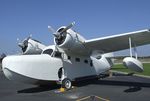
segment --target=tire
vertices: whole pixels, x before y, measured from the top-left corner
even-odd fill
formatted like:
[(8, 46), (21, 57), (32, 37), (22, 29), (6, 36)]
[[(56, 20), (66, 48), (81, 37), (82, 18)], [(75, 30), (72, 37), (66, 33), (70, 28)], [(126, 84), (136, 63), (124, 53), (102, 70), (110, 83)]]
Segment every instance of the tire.
[(62, 87), (66, 89), (71, 89), (72, 85), (72, 83), (70, 79), (66, 78), (62, 81)]

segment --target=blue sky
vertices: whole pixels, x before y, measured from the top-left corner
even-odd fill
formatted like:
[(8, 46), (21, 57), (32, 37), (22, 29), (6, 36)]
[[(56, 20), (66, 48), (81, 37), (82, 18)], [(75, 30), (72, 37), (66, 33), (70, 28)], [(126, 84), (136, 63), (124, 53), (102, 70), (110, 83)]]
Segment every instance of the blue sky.
[[(32, 34), (34, 38), (38, 40), (47, 45), (53, 44), (53, 38), (52, 34), (48, 31), (47, 26), (50, 25), (56, 29), (63, 25), (67, 25), (75, 20), (76, 24), (73, 28), (87, 39), (95, 38), (105, 36), (139, 30), (143, 29), (150, 28), (150, 0), (0, 0), (0, 53), (4, 52), (10, 54), (16, 53), (19, 49), (17, 45), (17, 38), (22, 39)], [(150, 55), (150, 45), (146, 45), (148, 46), (143, 46), (139, 48), (139, 55)], [(119, 54), (124, 53), (122, 54), (127, 54), (127, 52), (120, 52)]]

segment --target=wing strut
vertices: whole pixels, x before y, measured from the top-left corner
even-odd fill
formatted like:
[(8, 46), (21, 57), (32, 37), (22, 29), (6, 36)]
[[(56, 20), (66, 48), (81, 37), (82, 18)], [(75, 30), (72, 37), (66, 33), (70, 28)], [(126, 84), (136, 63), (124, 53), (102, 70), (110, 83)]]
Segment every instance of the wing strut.
[[(132, 40), (130, 36), (129, 38), (129, 45), (130, 53), (130, 57), (133, 57), (132, 50)], [(138, 56), (137, 53), (136, 44), (134, 42), (134, 51), (135, 57), (137, 60)]]
[(130, 57), (132, 57), (132, 41), (130, 36), (129, 39), (129, 43), (130, 53)]

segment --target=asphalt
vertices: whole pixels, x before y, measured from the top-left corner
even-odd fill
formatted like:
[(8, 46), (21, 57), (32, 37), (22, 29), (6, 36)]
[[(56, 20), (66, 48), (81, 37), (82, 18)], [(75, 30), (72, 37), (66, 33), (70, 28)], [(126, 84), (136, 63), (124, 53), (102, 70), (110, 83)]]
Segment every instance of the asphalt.
[(84, 82), (79, 82), (75, 84), (75, 88), (68, 91), (66, 91), (62, 93), (59, 92), (59, 86), (55, 86), (41, 87), (25, 84), (18, 83), (10, 81), (11, 80), (6, 79), (2, 72), (0, 72), (0, 101), (77, 101), (75, 100), (82, 101), (150, 101), (150, 79), (146, 78), (139, 77), (135, 76), (130, 76), (123, 74), (114, 73), (112, 77), (107, 77), (100, 80), (94, 81), (96, 80), (92, 80)]

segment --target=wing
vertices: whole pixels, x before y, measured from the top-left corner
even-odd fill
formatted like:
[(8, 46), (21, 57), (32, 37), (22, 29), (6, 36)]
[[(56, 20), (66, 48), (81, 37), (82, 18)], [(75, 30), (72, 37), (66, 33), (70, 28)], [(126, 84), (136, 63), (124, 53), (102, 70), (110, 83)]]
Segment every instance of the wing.
[(129, 36), (132, 40), (132, 45), (140, 46), (143, 45), (150, 44), (150, 30), (148, 29), (144, 30), (143, 30), (132, 32), (116, 35), (105, 37), (95, 39), (87, 40), (85, 42), (85, 47), (92, 51), (94, 50), (98, 50), (102, 52), (103, 53), (105, 53), (117, 51), (127, 49), (129, 48)]

